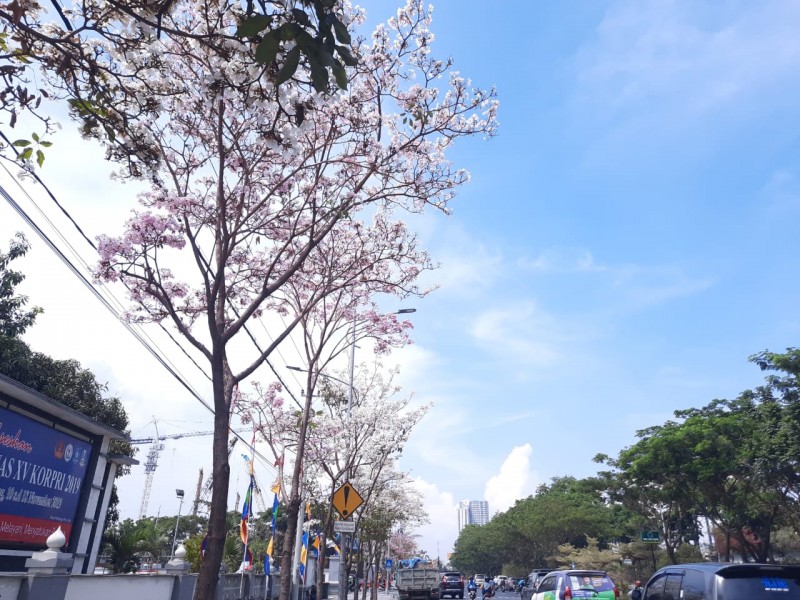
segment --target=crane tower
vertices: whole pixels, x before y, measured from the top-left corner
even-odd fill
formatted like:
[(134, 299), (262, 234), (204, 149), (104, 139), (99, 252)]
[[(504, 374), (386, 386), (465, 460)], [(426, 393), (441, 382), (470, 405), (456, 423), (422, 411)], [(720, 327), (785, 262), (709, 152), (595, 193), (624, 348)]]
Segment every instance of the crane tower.
[(164, 444), (159, 440), (157, 425), (156, 423), (156, 435), (152, 440), (152, 444), (148, 452), (147, 459), (145, 463), (145, 470), (146, 476), (144, 489), (139, 514), (139, 519), (143, 519), (146, 515), (148, 505), (152, 487), (153, 477), (158, 464), (158, 460), (160, 453), (164, 448)]
[[(164, 448), (163, 440), (168, 439), (178, 439), (186, 437), (193, 437), (213, 435), (214, 431), (206, 431), (188, 432), (159, 436), (156, 419), (154, 420), (155, 430), (155, 437), (147, 438), (132, 439), (130, 443), (134, 445), (138, 445), (151, 444), (145, 464), (145, 471), (146, 475), (145, 482), (139, 514), (139, 519), (145, 518), (149, 502), (154, 474), (158, 464), (158, 460), (161, 452)], [(249, 430), (246, 429), (231, 429), (235, 433)]]

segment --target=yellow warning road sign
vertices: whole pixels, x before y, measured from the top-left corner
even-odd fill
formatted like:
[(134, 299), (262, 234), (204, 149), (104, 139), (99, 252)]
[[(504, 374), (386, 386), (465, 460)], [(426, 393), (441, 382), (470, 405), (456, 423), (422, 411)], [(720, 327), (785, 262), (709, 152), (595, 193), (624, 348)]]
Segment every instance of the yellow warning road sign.
[(335, 491), (332, 497), (332, 503), (337, 512), (344, 518), (350, 517), (355, 510), (363, 504), (364, 500), (354, 487), (347, 481)]

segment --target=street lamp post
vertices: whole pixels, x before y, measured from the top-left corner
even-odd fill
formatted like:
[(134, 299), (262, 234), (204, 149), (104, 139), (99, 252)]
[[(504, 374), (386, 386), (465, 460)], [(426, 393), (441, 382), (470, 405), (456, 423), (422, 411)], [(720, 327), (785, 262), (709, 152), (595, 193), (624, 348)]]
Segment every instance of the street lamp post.
[(171, 559), (175, 558), (176, 543), (179, 524), (182, 505), (184, 498), (184, 490), (180, 489), (176, 489), (176, 495), (180, 500), (178, 515), (177, 515), (175, 531), (174, 533), (172, 546)]

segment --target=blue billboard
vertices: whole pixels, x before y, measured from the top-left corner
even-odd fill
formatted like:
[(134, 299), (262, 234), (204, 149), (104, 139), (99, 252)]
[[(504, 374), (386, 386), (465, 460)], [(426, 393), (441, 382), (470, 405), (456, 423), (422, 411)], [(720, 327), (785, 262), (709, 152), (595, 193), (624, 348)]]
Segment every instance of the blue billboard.
[(60, 526), (66, 537), (68, 543), (84, 485), (84, 481), (92, 450), (91, 444), (4, 408), (0, 408), (0, 543), (15, 543), (44, 546), (47, 538)]

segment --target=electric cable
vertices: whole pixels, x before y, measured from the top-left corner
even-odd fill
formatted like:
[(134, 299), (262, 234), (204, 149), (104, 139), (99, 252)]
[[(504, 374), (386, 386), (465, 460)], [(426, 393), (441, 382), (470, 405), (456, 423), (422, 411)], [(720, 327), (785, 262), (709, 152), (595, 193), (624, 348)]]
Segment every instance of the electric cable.
[[(36, 209), (40, 215), (70, 250), (75, 258), (81, 262), (87, 272), (91, 272), (91, 267), (41, 208), (27, 191), (10, 172), (6, 165), (2, 164), (3, 170), (16, 182), (18, 187), (26, 196), (28, 200)], [(48, 195), (76, 229), (82, 238), (97, 252), (97, 246), (85, 233), (72, 216), (59, 201), (43, 180), (34, 172), (28, 172), (43, 188)], [(155, 323), (181, 351), (198, 370), (211, 382), (211, 378), (205, 370), (186, 349), (160, 321)], [(120, 311), (126, 310), (122, 303), (106, 285), (101, 284), (107, 294), (117, 305)], [(155, 341), (144, 329), (139, 328), (142, 334), (154, 345), (158, 347)], [(0, 130), (0, 136), (13, 148), (4, 133)], [(122, 279), (122, 284), (130, 291), (128, 284)], [(161, 353), (166, 357), (166, 353), (158, 348)], [(173, 367), (178, 368), (170, 361)], [(20, 153), (16, 151), (18, 158)]]
[[(130, 323), (126, 322), (112, 305), (110, 300), (103, 296), (99, 291), (79, 270), (33, 220), (1, 184), (0, 194), (68, 268), (93, 294), (109, 311), (181, 385), (213, 415), (215, 411), (202, 397), (199, 393), (190, 386), (163, 352), (146, 332), (135, 329)], [(22, 186), (16, 183), (43, 218), (86, 269), (91, 271), (87, 263)], [(82, 237), (93, 249), (97, 250), (96, 246), (66, 209), (61, 204), (49, 188), (36, 173), (30, 173), (44, 189), (48, 195), (73, 225)], [(205, 371), (163, 325), (159, 323), (160, 327), (202, 373), (207, 379), (212, 380)], [(269, 465), (269, 460), (259, 452), (254, 450), (254, 453), (270, 471), (274, 471), (274, 466)], [(122, 306), (118, 299), (104, 286), (105, 290), (119, 306)], [(261, 349), (246, 326), (245, 328), (258, 349)], [(4, 164), (3, 169), (15, 182), (16, 180)], [(1, 130), (0, 135), (12, 148), (11, 143)], [(243, 442), (248, 441), (236, 432), (230, 431)], [(267, 361), (276, 377), (280, 378), (274, 367)], [(158, 348), (158, 352), (144, 339), (149, 339), (152, 344)], [(297, 401), (289, 389), (289, 394)], [(288, 387), (281, 381), (287, 391)]]
[(123, 325), (168, 372), (202, 404), (213, 414), (213, 409), (166, 361), (158, 352), (145, 341), (144, 336), (137, 331), (119, 315), (111, 304), (78, 269), (69, 259), (52, 241), (47, 235), (33, 220), (27, 213), (6, 190), (4, 186), (0, 185), (0, 194), (67, 267), (87, 288)]

